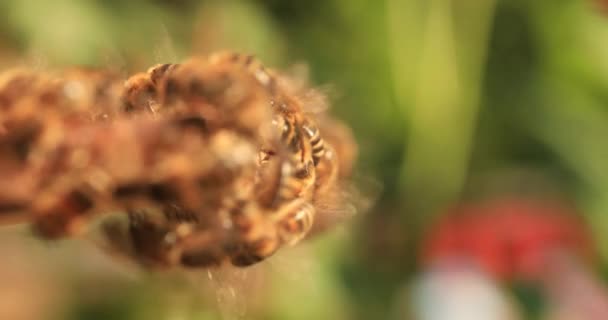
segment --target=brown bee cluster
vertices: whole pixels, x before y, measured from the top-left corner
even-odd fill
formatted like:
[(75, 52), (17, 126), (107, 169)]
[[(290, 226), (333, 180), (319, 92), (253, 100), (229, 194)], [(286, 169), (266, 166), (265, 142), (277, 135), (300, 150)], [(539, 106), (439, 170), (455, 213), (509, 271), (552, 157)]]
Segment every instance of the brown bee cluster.
[(209, 267), (229, 261), (235, 266), (247, 266), (267, 258), (283, 246), (296, 244), (313, 229), (323, 230), (332, 213), (347, 202), (340, 191), (340, 182), (349, 175), (356, 152), (356, 145), (348, 128), (325, 114), (323, 97), (292, 78), (266, 68), (251, 56), (232, 53), (219, 53), (207, 57), (193, 58), (182, 63), (158, 65), (125, 80), (110, 71), (75, 69), (52, 74), (25, 70), (12, 70), (0, 75), (0, 217), (14, 217), (31, 222), (38, 234), (49, 240), (82, 234), (93, 221), (101, 221), (100, 230), (113, 248), (143, 264), (154, 267)]

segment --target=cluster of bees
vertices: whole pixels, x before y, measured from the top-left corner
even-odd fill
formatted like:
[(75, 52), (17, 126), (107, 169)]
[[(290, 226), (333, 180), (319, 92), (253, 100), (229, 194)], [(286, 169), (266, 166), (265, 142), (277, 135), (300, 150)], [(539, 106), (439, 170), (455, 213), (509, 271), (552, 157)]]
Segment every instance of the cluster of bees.
[(264, 67), (253, 56), (224, 52), (204, 57), (192, 58), (180, 64), (157, 65), (126, 80), (116, 73), (104, 70), (70, 69), (55, 73), (16, 69), (0, 74), (0, 219), (17, 218), (31, 223), (37, 234), (49, 240), (80, 235), (95, 221), (101, 221), (100, 230), (112, 248), (142, 264), (153, 267), (209, 267), (229, 262), (236, 266), (248, 266), (267, 258), (283, 246), (296, 244), (307, 235), (327, 227), (337, 213), (353, 210), (341, 191), (341, 184), (350, 174), (357, 147), (348, 128), (325, 113), (323, 96), (296, 79)]

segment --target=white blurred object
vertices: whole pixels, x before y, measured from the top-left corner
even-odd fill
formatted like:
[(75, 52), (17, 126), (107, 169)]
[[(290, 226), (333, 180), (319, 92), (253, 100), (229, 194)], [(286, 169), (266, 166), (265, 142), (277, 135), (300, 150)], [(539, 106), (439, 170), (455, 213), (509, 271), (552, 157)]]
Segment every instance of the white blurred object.
[(456, 267), (451, 263), (450, 266), (438, 267), (424, 273), (415, 283), (412, 289), (413, 311), (414, 319), (421, 320), (515, 320), (520, 318), (511, 301), (492, 279), (470, 266), (462, 266)]

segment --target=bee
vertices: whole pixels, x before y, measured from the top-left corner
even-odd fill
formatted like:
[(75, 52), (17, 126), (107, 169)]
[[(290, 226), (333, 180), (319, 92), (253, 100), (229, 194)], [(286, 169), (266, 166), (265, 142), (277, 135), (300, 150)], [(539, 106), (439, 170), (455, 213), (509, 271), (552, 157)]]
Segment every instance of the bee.
[(146, 72), (138, 73), (127, 79), (124, 85), (124, 103), (123, 105), (124, 111), (131, 113), (132, 112), (143, 111), (154, 114), (160, 105), (159, 98), (159, 84), (166, 74), (177, 66), (174, 64), (159, 64), (149, 68)]
[(340, 188), (338, 181), (348, 176), (338, 171), (340, 166), (351, 168), (353, 143), (345, 126), (334, 132), (335, 119), (306, 110), (305, 98), (292, 88), (288, 76), (264, 67), (254, 56), (223, 52), (206, 57), (195, 57), (178, 64), (161, 64), (123, 80), (110, 72), (74, 69), (58, 74), (36, 73), (9, 73), (0, 77), (0, 181), (12, 178), (13, 188), (0, 188), (0, 214), (19, 211), (42, 237), (52, 239), (79, 235), (97, 221), (106, 246), (115, 252), (152, 268), (219, 266), (227, 262), (240, 267), (252, 265), (269, 257), (282, 247), (295, 245), (310, 233), (316, 222), (328, 219), (319, 216), (329, 211), (323, 203)]

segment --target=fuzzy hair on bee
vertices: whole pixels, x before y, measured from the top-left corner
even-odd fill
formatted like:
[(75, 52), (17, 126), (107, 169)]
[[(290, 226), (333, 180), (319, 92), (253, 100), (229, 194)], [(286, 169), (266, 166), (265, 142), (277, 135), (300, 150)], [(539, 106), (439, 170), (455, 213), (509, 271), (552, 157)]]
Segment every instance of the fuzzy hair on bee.
[(110, 71), (72, 68), (61, 72), (43, 72), (27, 70), (10, 70), (0, 74), (0, 217), (20, 217), (22, 222), (29, 222), (40, 237), (50, 239), (79, 236), (93, 225), (98, 225), (108, 247), (140, 264), (153, 268), (187, 267), (194, 268), (218, 266), (228, 262), (241, 268), (260, 262), (284, 247), (296, 245), (321, 223), (327, 224), (329, 211), (347, 203), (347, 197), (333, 197), (350, 174), (356, 153), (356, 144), (347, 126), (329, 116), (323, 107), (310, 111), (310, 105), (322, 100), (307, 101), (311, 91), (282, 73), (265, 67), (254, 56), (221, 51), (206, 57), (194, 57), (180, 63), (159, 64), (125, 79)]

